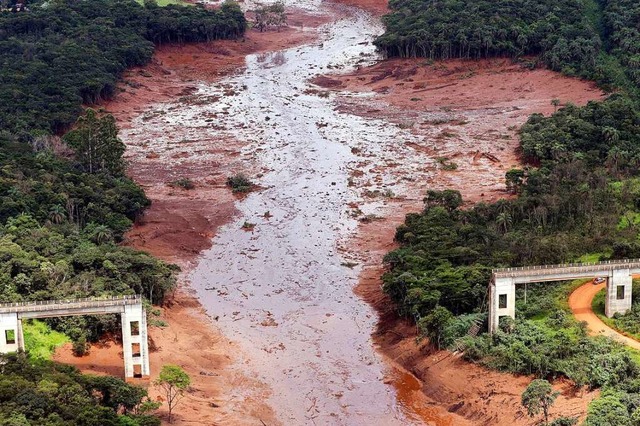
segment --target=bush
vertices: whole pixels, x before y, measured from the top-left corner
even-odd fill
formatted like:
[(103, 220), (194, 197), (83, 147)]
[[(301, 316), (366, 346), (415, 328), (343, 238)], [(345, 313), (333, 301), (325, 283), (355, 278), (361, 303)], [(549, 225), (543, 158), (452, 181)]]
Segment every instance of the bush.
[(188, 190), (194, 189), (195, 187), (195, 183), (194, 185), (193, 181), (188, 178), (181, 178), (179, 179), (171, 182), (169, 185), (173, 187), (179, 187)]
[(90, 346), (85, 336), (83, 335), (73, 342), (72, 347), (73, 354), (78, 357), (79, 357), (83, 356), (87, 354)]
[(233, 193), (242, 192), (242, 193), (251, 191), (254, 185), (246, 175), (240, 173), (233, 176), (227, 178), (226, 184), (231, 188)]

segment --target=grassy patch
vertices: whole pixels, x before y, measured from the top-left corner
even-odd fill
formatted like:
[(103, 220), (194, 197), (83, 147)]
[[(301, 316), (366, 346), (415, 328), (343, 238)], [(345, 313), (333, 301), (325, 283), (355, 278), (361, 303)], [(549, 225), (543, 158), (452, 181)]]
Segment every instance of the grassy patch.
[[(559, 310), (570, 312), (568, 301), (569, 295), (576, 289), (590, 280), (581, 279), (576, 280), (556, 283), (537, 283), (518, 286), (516, 296), (516, 317), (524, 318), (535, 321), (545, 321), (550, 315)], [(527, 295), (525, 304), (525, 288)]]
[(577, 260), (578, 263), (593, 263), (598, 262), (602, 259), (606, 257), (607, 257), (605, 253), (588, 253), (579, 257)]
[(621, 216), (616, 229), (621, 230), (626, 229), (630, 227), (635, 228), (640, 222), (640, 213), (632, 211), (627, 211)]
[(44, 322), (36, 320), (28, 320), (23, 322), (23, 331), (25, 342), (25, 347), (31, 357), (39, 359), (51, 359), (56, 348), (70, 341), (69, 337), (62, 333), (53, 330)]

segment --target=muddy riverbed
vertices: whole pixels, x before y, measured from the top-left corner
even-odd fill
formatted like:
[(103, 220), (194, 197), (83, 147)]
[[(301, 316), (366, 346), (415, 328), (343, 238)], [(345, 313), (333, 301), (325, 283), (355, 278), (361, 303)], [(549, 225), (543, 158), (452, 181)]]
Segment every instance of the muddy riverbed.
[[(519, 395), (528, 381), (493, 372), (489, 383), (479, 379), (487, 372), (454, 359), (445, 362), (414, 344), (410, 327), (387, 318), (372, 341), (379, 316), (361, 297), (383, 311), (386, 302), (380, 291), (381, 256), (393, 246), (393, 231), (406, 212), (419, 210), (425, 187), (457, 187), (473, 201), (502, 197), (504, 170), (515, 164), (516, 129), (532, 111), (550, 112), (550, 98), (580, 102), (601, 96), (592, 86), (549, 73), (529, 73), (505, 63), (453, 64), (424, 67), (420, 63), (379, 61), (370, 40), (382, 31), (379, 19), (356, 8), (307, 0), (296, 2), (286, 30), (265, 34), (249, 33), (246, 41), (160, 49), (153, 65), (126, 76), (127, 88), (108, 108), (121, 125), (132, 177), (142, 184), (154, 203), (139, 226), (129, 234), (129, 244), (180, 264), (213, 325), (210, 331), (184, 286), (166, 313), (169, 327), (150, 331), (159, 348), (152, 354), (152, 364), (179, 363), (194, 377), (194, 384), (178, 415), (178, 424), (288, 424), (375, 425), (412, 424), (462, 425), (481, 421), (490, 424), (528, 424), (519, 406)], [(259, 188), (248, 195), (234, 197), (225, 185), (226, 177), (239, 172), (247, 173)], [(565, 395), (571, 412), (582, 413), (588, 402)], [(191, 179), (197, 188), (189, 191), (168, 184), (183, 177)], [(438, 156), (458, 164), (457, 171), (443, 171)], [(384, 2), (362, 0), (378, 14)], [(357, 297), (352, 291), (360, 281)], [(501, 393), (492, 392), (498, 382)]]
[[(248, 369), (274, 390), (269, 401), (284, 424), (411, 424), (413, 414), (397, 403), (395, 388), (384, 381), (388, 369), (373, 349), (370, 336), (377, 317), (371, 308), (353, 294), (359, 270), (337, 244), (355, 231), (358, 221), (349, 205), (363, 200), (360, 191), (349, 186), (350, 167), (359, 160), (355, 152), (376, 156), (382, 165), (389, 144), (412, 137), (394, 125), (336, 112), (330, 96), (315, 93), (308, 81), (314, 75), (334, 69), (349, 69), (378, 59), (370, 42), (381, 30), (379, 22), (356, 9), (340, 8), (341, 19), (320, 28), (320, 39), (312, 44), (283, 51), (248, 56), (245, 71), (214, 85), (199, 83), (187, 102), (161, 104), (132, 123), (132, 133), (150, 135), (157, 141), (170, 135), (176, 141), (218, 137), (245, 141), (241, 156), (248, 160), (244, 166), (261, 189), (237, 201), (238, 217), (218, 230), (210, 249), (204, 252), (190, 278), (202, 304), (228, 336), (252, 356), (237, 368)], [(397, 192), (397, 182), (381, 182), (377, 191)], [(375, 201), (367, 210), (375, 214)]]

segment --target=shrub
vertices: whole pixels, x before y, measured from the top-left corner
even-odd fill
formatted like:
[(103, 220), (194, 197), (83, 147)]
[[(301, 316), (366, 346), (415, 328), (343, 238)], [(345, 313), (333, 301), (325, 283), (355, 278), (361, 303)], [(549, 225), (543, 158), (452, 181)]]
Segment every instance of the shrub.
[(240, 192), (244, 193), (251, 191), (254, 185), (246, 175), (240, 173), (233, 176), (227, 178), (226, 184), (231, 188), (233, 193)]
[(178, 187), (182, 188), (186, 190), (190, 190), (195, 188), (195, 183), (194, 185), (193, 181), (188, 178), (181, 178), (179, 179), (171, 182), (169, 185), (173, 187)]
[(79, 357), (83, 356), (87, 354), (89, 349), (89, 344), (87, 341), (86, 337), (83, 335), (73, 342), (72, 349), (74, 355)]

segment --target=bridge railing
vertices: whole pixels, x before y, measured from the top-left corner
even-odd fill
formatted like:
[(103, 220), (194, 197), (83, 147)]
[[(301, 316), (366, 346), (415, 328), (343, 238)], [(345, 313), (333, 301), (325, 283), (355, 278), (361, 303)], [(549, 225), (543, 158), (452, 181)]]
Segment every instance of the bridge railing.
[(599, 262), (585, 263), (576, 263), (552, 265), (546, 265), (530, 266), (507, 268), (501, 268), (492, 270), (493, 275), (498, 278), (505, 277), (510, 277), (528, 275), (533, 272), (538, 275), (546, 275), (567, 273), (576, 272), (586, 272), (608, 270), (616, 267), (633, 268), (640, 268), (640, 259), (623, 259), (621, 260), (612, 260)]
[(19, 302), (11, 303), (0, 303), (0, 313), (28, 312), (43, 311), (54, 309), (76, 308), (99, 307), (103, 307), (125, 305), (131, 305), (140, 303), (142, 299), (140, 295), (126, 295), (124, 296), (96, 297), (84, 298), (38, 301)]

